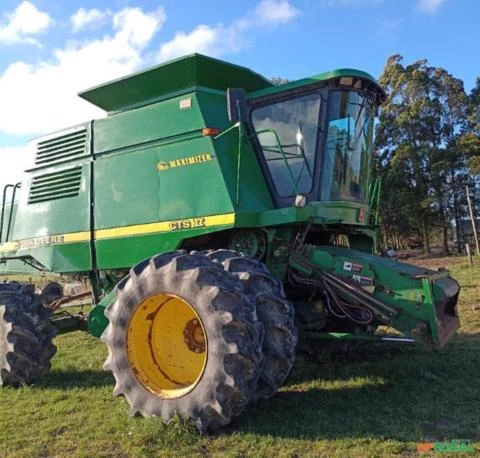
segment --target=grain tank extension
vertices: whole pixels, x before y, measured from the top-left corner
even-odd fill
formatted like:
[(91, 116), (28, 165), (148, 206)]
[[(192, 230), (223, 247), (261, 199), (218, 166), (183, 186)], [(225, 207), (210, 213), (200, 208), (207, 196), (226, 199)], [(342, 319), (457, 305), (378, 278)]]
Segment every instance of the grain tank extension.
[(380, 339), (375, 330), (384, 324), (425, 345), (442, 347), (459, 327), (456, 306), (460, 286), (444, 271), (436, 272), (378, 257), (376, 243), (377, 213), (381, 187), (371, 172), (374, 116), (385, 95), (372, 76), (358, 70), (340, 69), (277, 86), (249, 69), (195, 54), (86, 90), (79, 96), (108, 112), (108, 116), (39, 138), (34, 162), (19, 185), (13, 184), (4, 191), (0, 227), (0, 273), (26, 269), (62, 273), (90, 279), (94, 306), (86, 321), (80, 315), (67, 319), (51, 312), (67, 301), (59, 284), (49, 284), (40, 295), (31, 285), (0, 283), (0, 385), (30, 383), (47, 373), (55, 350), (52, 339), (56, 331), (84, 328), (107, 344), (110, 352), (104, 367), (116, 377), (115, 394), (125, 396), (133, 413), (161, 416), (167, 422), (174, 414), (193, 419), (200, 430), (215, 429), (227, 424), (250, 404), (271, 397), (284, 382), (293, 365), (297, 343), (323, 338)]

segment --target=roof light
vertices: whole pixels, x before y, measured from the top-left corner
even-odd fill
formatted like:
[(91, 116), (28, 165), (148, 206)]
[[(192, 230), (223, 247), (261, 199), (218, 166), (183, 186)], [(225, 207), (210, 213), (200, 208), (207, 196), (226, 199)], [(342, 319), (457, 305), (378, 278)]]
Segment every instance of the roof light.
[(307, 203), (307, 198), (305, 195), (298, 194), (295, 198), (295, 204), (294, 202), (295, 207), (304, 207)]
[(353, 84), (353, 77), (341, 77), (339, 83), (341, 84), (339, 85), (352, 86)]

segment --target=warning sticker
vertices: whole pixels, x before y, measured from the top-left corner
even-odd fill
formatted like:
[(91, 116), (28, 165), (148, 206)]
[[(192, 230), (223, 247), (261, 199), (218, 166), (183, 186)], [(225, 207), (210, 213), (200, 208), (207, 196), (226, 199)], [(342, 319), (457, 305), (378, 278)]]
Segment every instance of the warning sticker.
[(362, 286), (373, 286), (374, 282), (373, 278), (368, 277), (355, 274), (352, 277), (354, 281), (355, 281), (361, 285)]
[(343, 265), (343, 270), (351, 272), (361, 272), (363, 269), (363, 265), (362, 265), (352, 262), (345, 261)]
[(187, 98), (179, 101), (179, 108), (182, 110), (191, 108), (192, 104), (192, 100), (191, 98)]

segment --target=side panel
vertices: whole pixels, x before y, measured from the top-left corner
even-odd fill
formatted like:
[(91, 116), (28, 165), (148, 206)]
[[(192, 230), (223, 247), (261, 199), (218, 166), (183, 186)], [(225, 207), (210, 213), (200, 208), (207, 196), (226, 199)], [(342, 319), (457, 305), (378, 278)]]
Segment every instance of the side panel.
[(89, 213), (90, 191), (90, 125), (82, 125), (39, 139), (35, 161), (35, 167), (25, 173), (13, 230), (9, 239), (16, 242), (16, 253), (8, 252), (7, 255), (32, 256), (49, 270), (59, 272), (84, 271), (91, 269), (90, 240), (90, 217)]
[[(179, 100), (167, 101), (161, 111), (155, 114), (150, 106), (129, 112), (133, 140), (148, 139), (148, 143), (143, 142), (126, 149), (116, 149), (119, 144), (127, 142), (127, 137), (110, 135), (117, 130), (127, 129), (124, 118), (127, 113), (113, 116), (95, 128), (95, 144), (102, 148), (103, 154), (96, 154), (94, 179), (95, 183), (94, 211), (97, 263), (99, 269), (128, 267), (153, 254), (177, 248), (183, 239), (233, 226), (234, 218), (232, 203), (224, 181), (214, 144), (211, 138), (202, 136), (201, 129), (204, 125), (195, 96), (190, 96), (190, 108), (180, 109)], [(165, 141), (165, 125), (170, 125), (171, 129), (168, 134), (183, 132), (188, 133)], [(144, 109), (157, 120), (143, 125)], [(108, 139), (104, 136), (110, 136), (112, 151), (106, 151)], [(145, 132), (134, 133), (132, 125)], [(195, 127), (196, 131), (192, 132), (190, 127)], [(175, 119), (178, 124), (171, 124)]]
[(197, 98), (193, 92), (184, 95), (135, 109), (120, 113), (94, 121), (94, 151), (95, 155), (117, 151), (123, 148), (136, 147), (163, 139), (170, 138), (190, 132), (199, 131), (205, 126), (200, 111)]

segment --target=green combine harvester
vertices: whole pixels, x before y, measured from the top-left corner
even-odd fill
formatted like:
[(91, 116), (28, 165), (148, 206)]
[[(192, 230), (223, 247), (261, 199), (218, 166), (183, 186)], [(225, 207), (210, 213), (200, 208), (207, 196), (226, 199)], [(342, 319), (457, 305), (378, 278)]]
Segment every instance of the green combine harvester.
[(193, 419), (200, 431), (219, 429), (253, 403), (271, 397), (282, 386), (293, 365), (297, 345), (320, 339), (385, 340), (375, 330), (386, 325), (404, 334), (398, 340), (414, 340), (432, 347), (443, 347), (459, 326), (456, 309), (460, 285), (444, 271), (435, 272), (376, 256), (380, 183), (371, 175), (374, 117), (386, 94), (371, 76), (358, 70), (341, 69), (277, 86), (249, 69), (195, 54), (86, 90), (79, 96), (108, 112), (108, 116), (42, 137), (37, 141), (35, 161), (20, 184), (11, 184), (4, 190), (0, 226), (0, 273), (22, 268), (89, 278), (94, 306), (89, 315), (53, 313), (62, 303), (85, 297), (85, 293), (66, 298), (59, 283), (50, 283), (40, 292), (30, 284), (0, 283), (0, 386), (32, 383), (48, 372), (55, 347), (51, 341), (56, 333), (84, 328), (107, 344), (110, 353), (104, 367), (116, 380), (114, 394), (126, 396), (132, 414), (157, 415), (168, 421), (173, 415)]

